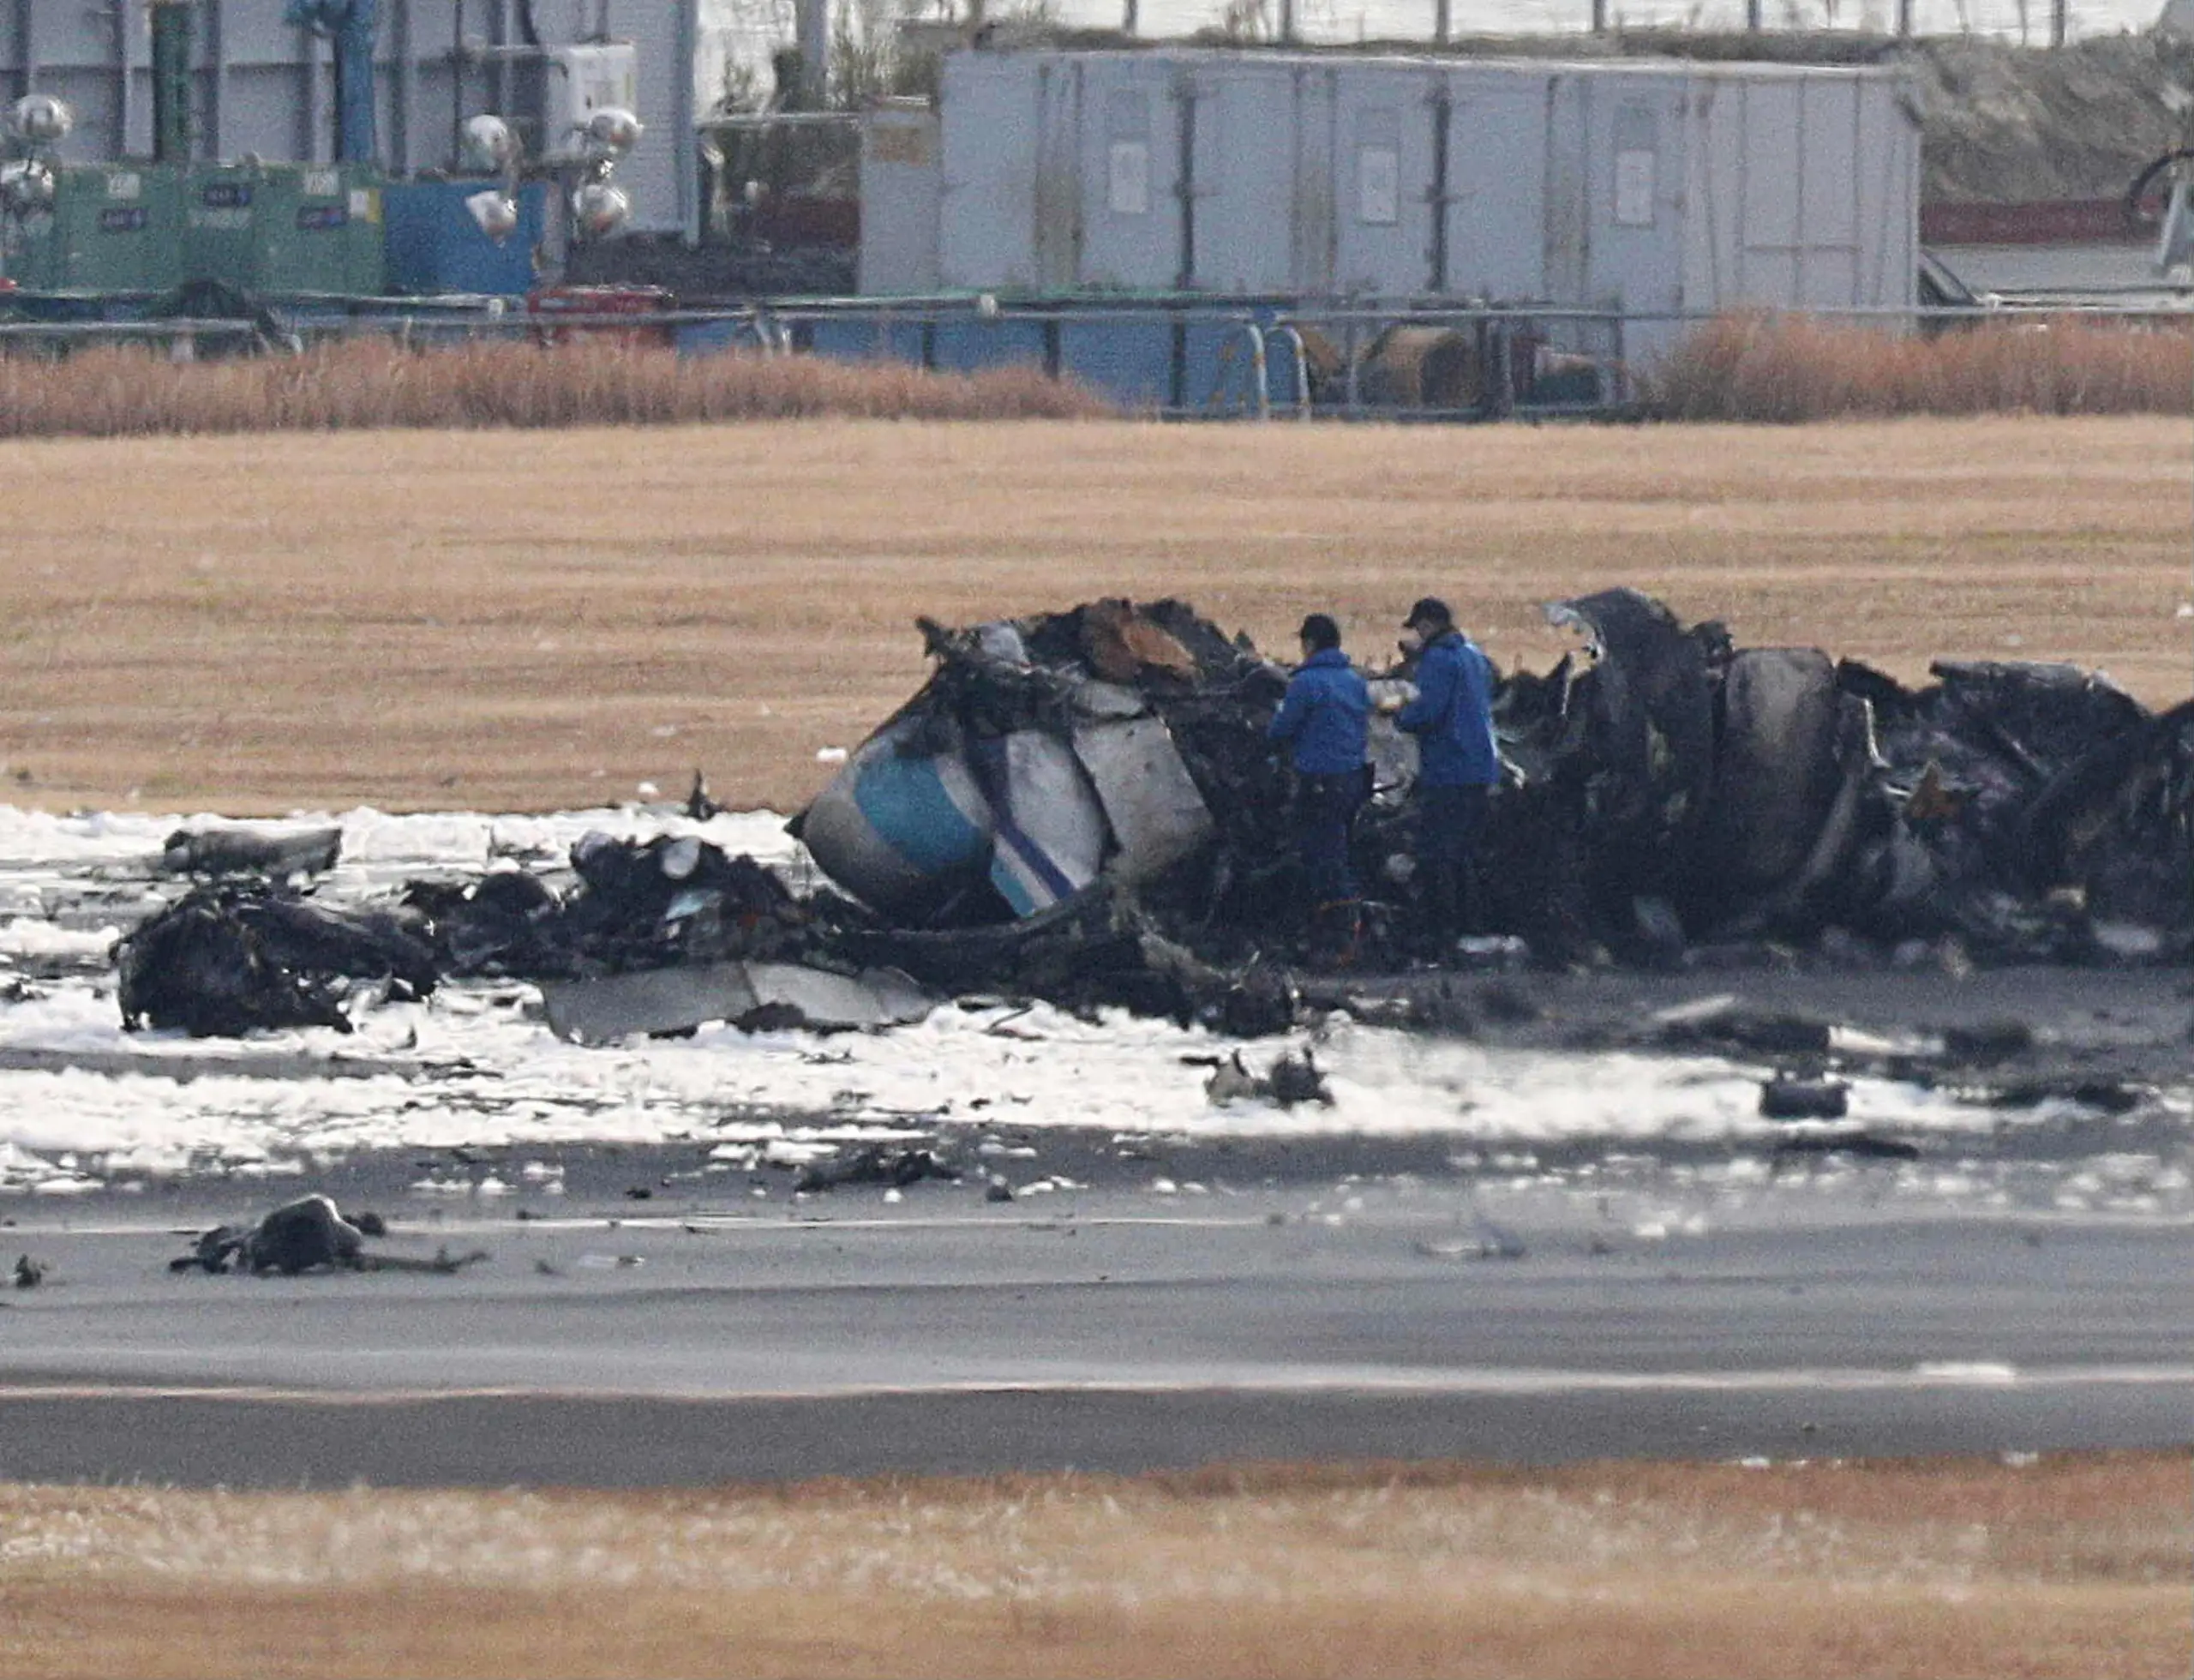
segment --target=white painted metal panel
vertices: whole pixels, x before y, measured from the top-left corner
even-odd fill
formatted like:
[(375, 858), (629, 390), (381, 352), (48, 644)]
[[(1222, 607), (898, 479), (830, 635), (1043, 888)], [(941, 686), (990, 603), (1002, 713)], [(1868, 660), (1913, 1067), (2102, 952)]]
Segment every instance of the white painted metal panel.
[(1372, 63), (1342, 66), (1335, 84), (1334, 183), (1334, 289), (1343, 293), (1393, 298), (1423, 294), (1431, 290), (1434, 163), (1433, 95), (1437, 73), (1422, 63)]
[(1748, 77), (1743, 84), (1736, 289), (1738, 301), (1787, 308), (1798, 303), (1799, 198), (1801, 180), (1801, 92), (1795, 83)]
[(1185, 74), (1162, 56), (1092, 54), (1083, 67), (1079, 284), (1092, 289), (1170, 290), (1181, 279), (1183, 108), (1177, 90)]
[(1036, 66), (1036, 143), (1034, 184), (1034, 225), (1032, 232), (1035, 285), (1047, 292), (1071, 289), (1079, 277), (1082, 228), (1082, 172), (1084, 66), (1080, 60), (1059, 59)]
[[(1593, 303), (1643, 315), (1670, 315), (1684, 308), (1683, 242), (1687, 78), (1663, 71), (1610, 75), (1590, 85), (1590, 209), (1587, 292)], [(1663, 320), (1626, 333), (1626, 345), (1634, 355), (1672, 338), (1676, 324)]]
[(1292, 288), (1308, 295), (1330, 294), (1336, 288), (1339, 209), (1335, 192), (1336, 171), (1340, 153), (1336, 69), (1329, 64), (1298, 62), (1294, 80), (1293, 172), (1287, 214), (1292, 248), (1290, 270)]
[(1735, 210), (1741, 186), (1740, 151), (1732, 138), (1741, 138), (1740, 90), (1723, 79), (1701, 75), (1692, 81), (1687, 107), (1687, 139), (1684, 182), (1685, 297), (1687, 309), (1695, 311), (1717, 310), (1734, 292), (1737, 228)]
[(1809, 307), (1848, 307), (1858, 301), (1858, 216), (1856, 204), (1860, 84), (1855, 77), (1811, 78), (1800, 84), (1800, 263), (1798, 303)]
[(938, 238), (939, 234), (940, 136), (936, 115), (930, 110), (909, 106), (886, 106), (872, 109), (863, 117), (860, 185), (862, 212), (857, 287), (865, 295), (915, 295), (933, 292), (939, 287)]
[(1905, 308), (1915, 302), (1919, 255), (1918, 200), (1920, 132), (1900, 81), (1875, 77), (1863, 83), (1855, 173), (1859, 187), (1858, 213), (1861, 243), (1859, 303), (1869, 307)]
[(1548, 87), (1542, 261), (1545, 298), (1556, 304), (1581, 308), (1589, 304), (1590, 210), (1590, 105), (1587, 73), (1568, 66), (1552, 77)]
[(955, 54), (944, 63), (939, 111), (942, 134), (938, 261), (941, 284), (949, 288), (1033, 287), (1036, 284), (1035, 221), (1037, 140), (1036, 59), (1030, 56)]
[(1199, 58), (1187, 72), (1193, 97), (1191, 186), (1193, 219), (1188, 284), (1198, 290), (1235, 293), (1286, 291), (1294, 282), (1292, 217), (1274, 209), (1293, 205), (1297, 72), (1288, 66), (1250, 57)]
[(1534, 299), (1545, 295), (1544, 240), (1549, 76), (1544, 73), (1472, 67), (1449, 75), (1444, 291), (1491, 301)]

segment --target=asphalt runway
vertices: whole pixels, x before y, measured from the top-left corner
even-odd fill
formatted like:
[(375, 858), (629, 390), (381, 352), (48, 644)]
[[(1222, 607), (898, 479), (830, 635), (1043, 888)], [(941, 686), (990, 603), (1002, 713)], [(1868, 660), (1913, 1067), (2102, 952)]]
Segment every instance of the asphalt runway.
[(49, 1263), (46, 1282), (0, 1296), (0, 1479), (271, 1487), (429, 1485), (664, 1485), (848, 1475), (1187, 1467), (1228, 1461), (1454, 1457), (1525, 1462), (1613, 1457), (1831, 1457), (2175, 1445), (2194, 1441), (2194, 1233), (2184, 1221), (1937, 1212), (1894, 1194), (1890, 1167), (1789, 1179), (1711, 1198), (1650, 1184), (1610, 1195), (1486, 1190), (1414, 1171), (1328, 1173), (1162, 1198), (1123, 1183), (989, 1205), (976, 1185), (918, 1184), (893, 1203), (873, 1188), (792, 1202), (585, 1204), (550, 1218), (405, 1216), (382, 1248), (416, 1257), (483, 1247), (491, 1257), (451, 1276), (378, 1274), (259, 1278), (169, 1273), (201, 1207), (23, 1209), (0, 1240)]

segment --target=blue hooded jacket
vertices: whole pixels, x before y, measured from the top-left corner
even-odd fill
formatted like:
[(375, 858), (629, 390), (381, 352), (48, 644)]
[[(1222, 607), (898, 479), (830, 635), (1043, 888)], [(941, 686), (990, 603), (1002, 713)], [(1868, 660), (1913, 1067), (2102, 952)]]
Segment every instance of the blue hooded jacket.
[(1285, 698), (1267, 730), (1269, 740), (1294, 743), (1294, 768), (1303, 775), (1331, 775), (1357, 772), (1365, 762), (1369, 702), (1368, 686), (1340, 649), (1322, 649), (1305, 661), (1291, 678)]
[(1427, 787), (1491, 786), (1499, 781), (1500, 764), (1490, 715), (1492, 678), (1491, 665), (1481, 651), (1458, 631), (1449, 629), (1424, 649), (1416, 676), (1418, 694), (1396, 717), (1397, 727), (1420, 738), (1419, 783)]

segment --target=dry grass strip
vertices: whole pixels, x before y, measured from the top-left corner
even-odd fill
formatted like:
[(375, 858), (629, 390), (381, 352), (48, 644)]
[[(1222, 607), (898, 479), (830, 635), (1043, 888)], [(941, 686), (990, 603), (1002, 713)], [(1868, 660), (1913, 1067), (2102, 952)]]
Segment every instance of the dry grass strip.
[(1064, 1476), (633, 1494), (450, 1491), (270, 1495), (15, 1487), (0, 1491), (0, 1672), (27, 1676), (209, 1674), (1408, 1675), (2183, 1675), (2194, 1617), (2194, 1462), (2180, 1454), (2058, 1456), (2016, 1466), (1969, 1461), (1735, 1467), (1596, 1465), (1526, 1473), (1450, 1465), (1265, 1467), (1135, 1479)]
[(1735, 315), (1708, 323), (1641, 375), (1641, 397), (1656, 413), (1670, 419), (1790, 423), (1841, 417), (2006, 413), (2050, 415), (2188, 414), (2194, 410), (2194, 326), (2026, 315), (1980, 321), (1929, 338), (1790, 315)]
[(962, 622), (1063, 606), (1100, 594), (1176, 595), (1281, 651), (1306, 610), (1339, 613), (1353, 650), (1376, 657), (1415, 597), (1445, 594), (1502, 663), (1549, 667), (1560, 651), (1538, 603), (1618, 583), (1659, 592), (1687, 617), (1722, 617), (1747, 645), (1814, 644), (1916, 678), (1932, 657), (2055, 658), (2103, 668), (2155, 705), (2185, 698), (2194, 669), (2194, 619), (2186, 619), (2194, 433), (2182, 420), (1979, 418), (1772, 428), (1364, 428), (814, 422), (608, 430), (370, 433), (0, 444), (8, 517), (0, 553), (0, 796), (62, 807), (529, 809), (614, 802), (646, 781), (674, 795), (704, 765), (720, 796), (789, 809), (830, 775), (817, 750), (854, 742), (923, 680), (916, 613)]
[(662, 346), (600, 338), (543, 347), (525, 342), (470, 344), (415, 352), (380, 339), (318, 346), (297, 357), (249, 357), (177, 364), (144, 347), (92, 348), (60, 359), (0, 356), (0, 437), (121, 437), (404, 428), (462, 429), (639, 425), (828, 417), (918, 420), (1094, 417), (1109, 411), (1098, 397), (1021, 365), (968, 374), (930, 373), (912, 365), (729, 353), (686, 358)]

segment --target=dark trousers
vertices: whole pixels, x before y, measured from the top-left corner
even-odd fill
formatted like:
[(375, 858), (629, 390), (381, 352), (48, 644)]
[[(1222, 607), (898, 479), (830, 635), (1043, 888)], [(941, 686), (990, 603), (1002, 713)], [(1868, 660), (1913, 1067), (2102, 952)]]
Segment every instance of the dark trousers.
[(1475, 918), (1474, 861), (1486, 820), (1489, 789), (1484, 785), (1420, 787), (1414, 791), (1417, 808), (1416, 856), (1426, 930), (1445, 940), (1470, 932)]
[(1357, 897), (1357, 891), (1349, 865), (1350, 831), (1364, 793), (1364, 777), (1358, 772), (1328, 775), (1298, 774), (1295, 812), (1299, 855), (1307, 877), (1313, 908)]

